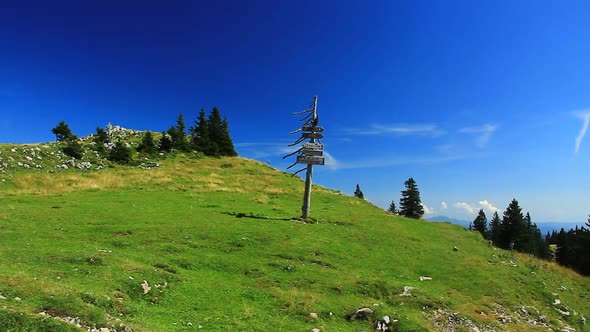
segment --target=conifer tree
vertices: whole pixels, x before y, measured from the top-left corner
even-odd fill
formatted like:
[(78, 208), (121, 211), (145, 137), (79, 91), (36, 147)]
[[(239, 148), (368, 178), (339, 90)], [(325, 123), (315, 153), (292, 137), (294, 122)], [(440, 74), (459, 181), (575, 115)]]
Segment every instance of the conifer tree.
[(222, 137), (220, 146), (221, 154), (225, 156), (237, 156), (237, 152), (235, 150), (229, 131), (229, 126), (228, 121), (226, 117), (225, 116), (222, 122)]
[(109, 141), (107, 132), (103, 129), (101, 127), (97, 127), (96, 129), (96, 133), (93, 141), (98, 144), (103, 144), (108, 142)]
[(155, 153), (158, 149), (158, 148), (154, 140), (153, 135), (150, 131), (146, 131), (143, 136), (140, 144), (137, 150), (143, 152), (147, 154), (151, 154)]
[(590, 275), (590, 214), (588, 220), (588, 222), (584, 225), (587, 227), (582, 227), (582, 230), (579, 236), (580, 240), (579, 239), (581, 251), (579, 254), (581, 259), (580, 265), (579, 272), (585, 275)]
[(180, 151), (187, 151), (186, 129), (184, 118), (182, 112), (178, 117), (176, 126), (171, 127), (168, 131), (172, 142), (172, 147)]
[(77, 159), (81, 159), (83, 156), (84, 150), (80, 143), (77, 140), (73, 139), (66, 142), (68, 143), (63, 147), (62, 148), (63, 153), (73, 158)]
[(497, 247), (500, 240), (500, 234), (502, 233), (501, 226), (501, 222), (498, 214), (496, 210), (493, 215), (492, 219), (490, 222), (489, 233), (489, 238)]
[(169, 152), (172, 148), (172, 141), (166, 132), (162, 132), (162, 136), (160, 137), (159, 144), (159, 151), (164, 151)]
[(404, 184), (406, 189), (401, 192), (402, 196), (400, 202), (400, 214), (406, 217), (417, 219), (421, 218), (424, 214), (424, 210), (420, 198), (420, 194), (416, 183), (414, 179), (410, 177)]
[(202, 108), (199, 113), (198, 118), (194, 125), (190, 128), (191, 136), (191, 142), (192, 148), (207, 155), (211, 155), (211, 144), (209, 130), (208, 122), (205, 110)]
[(521, 252), (523, 248), (523, 239), (527, 234), (528, 232), (522, 212), (517, 200), (513, 199), (505, 211), (502, 218), (501, 227), (502, 231), (501, 232), (500, 241), (498, 244), (501, 248), (508, 249), (514, 249)]
[(364, 199), (364, 195), (360, 188), (359, 183), (358, 185), (357, 183), (356, 188), (354, 192), (354, 196), (361, 199)]
[(77, 136), (73, 134), (73, 133), (65, 121), (61, 120), (56, 127), (52, 128), (52, 133), (56, 135), (56, 140), (59, 141), (69, 141), (77, 139)]
[(221, 115), (217, 107), (214, 107), (211, 112), (208, 118), (208, 123), (209, 133), (211, 148), (211, 155), (221, 155), (221, 144), (223, 140), (224, 134), (223, 125)]
[(111, 150), (108, 157), (109, 160), (120, 164), (125, 164), (129, 163), (132, 159), (132, 152), (130, 148), (128, 147), (123, 143), (119, 141), (120, 142), (116, 142), (114, 146)]
[(109, 140), (108, 135), (106, 131), (100, 127), (96, 127), (96, 133), (93, 139), (93, 141), (95, 144), (95, 149), (98, 154), (103, 157), (106, 157), (108, 154), (107, 150), (104, 144), (109, 142)]
[(479, 209), (478, 216), (474, 219), (473, 224), (473, 230), (480, 232), (484, 238), (487, 238), (488, 236), (487, 222), (487, 218), (483, 209)]
[(397, 214), (398, 212), (394, 201), (392, 201), (388, 209), (388, 212), (393, 214)]

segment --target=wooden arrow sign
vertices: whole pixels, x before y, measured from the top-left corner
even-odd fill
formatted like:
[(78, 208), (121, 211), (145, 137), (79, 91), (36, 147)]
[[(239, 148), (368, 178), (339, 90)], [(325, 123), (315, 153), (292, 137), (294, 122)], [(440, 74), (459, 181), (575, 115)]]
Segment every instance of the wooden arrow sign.
[(304, 149), (300, 151), (306, 156), (323, 156), (323, 150), (308, 149)]
[(324, 136), (323, 134), (319, 133), (307, 132), (303, 132), (302, 134), (302, 138), (319, 139), (323, 138)]
[(297, 163), (302, 164), (320, 165), (324, 165), (325, 160), (326, 159), (322, 157), (310, 156), (297, 156)]
[(304, 149), (313, 149), (320, 150), (324, 148), (324, 145), (320, 143), (314, 143), (306, 142), (308, 143), (304, 143), (303, 146)]
[(324, 130), (324, 128), (320, 126), (303, 126), (301, 129), (305, 132), (323, 132)]

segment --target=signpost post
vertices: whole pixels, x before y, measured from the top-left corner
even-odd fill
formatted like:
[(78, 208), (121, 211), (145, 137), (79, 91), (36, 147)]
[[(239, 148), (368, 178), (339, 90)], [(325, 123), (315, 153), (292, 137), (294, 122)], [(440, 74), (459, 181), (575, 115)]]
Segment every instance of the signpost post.
[(300, 129), (296, 130), (292, 134), (302, 131), (301, 136), (295, 143), (289, 146), (297, 145), (305, 139), (309, 139), (309, 141), (304, 143), (300, 149), (283, 157), (283, 159), (290, 156), (298, 153), (297, 158), (295, 163), (288, 167), (289, 169), (297, 164), (306, 164), (306, 167), (297, 171), (292, 175), (295, 175), (304, 170), (306, 170), (305, 188), (302, 209), (301, 207), (302, 214), (301, 218), (306, 219), (309, 217), (311, 202), (311, 191), (313, 170), (312, 165), (324, 165), (325, 161), (323, 154), (324, 145), (315, 141), (324, 138), (323, 132), (325, 128), (317, 126), (319, 119), (317, 115), (317, 95), (313, 98), (312, 109), (300, 112), (294, 114), (301, 114), (308, 113), (308, 115), (299, 121), (307, 120)]

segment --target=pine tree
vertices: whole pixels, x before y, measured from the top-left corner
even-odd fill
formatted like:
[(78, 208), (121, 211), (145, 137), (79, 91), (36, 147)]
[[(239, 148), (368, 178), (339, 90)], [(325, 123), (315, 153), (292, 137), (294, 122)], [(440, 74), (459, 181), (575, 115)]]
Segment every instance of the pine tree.
[(228, 121), (226, 117), (225, 116), (222, 122), (222, 136), (220, 146), (221, 154), (225, 156), (237, 156), (237, 152), (235, 150), (229, 131), (229, 126)]
[(159, 151), (164, 151), (168, 152), (171, 151), (172, 147), (172, 141), (165, 131), (163, 132), (161, 137), (159, 141)]
[(111, 150), (108, 157), (109, 160), (120, 164), (125, 164), (129, 163), (132, 159), (132, 153), (131, 149), (121, 142), (117, 142), (113, 148)]
[(182, 112), (178, 117), (176, 126), (171, 127), (168, 131), (172, 142), (172, 147), (180, 151), (187, 151), (188, 149), (186, 135), (186, 127), (184, 119)]
[(420, 198), (420, 194), (416, 183), (413, 178), (409, 178), (404, 184), (406, 189), (401, 192), (402, 196), (400, 202), (400, 214), (406, 217), (417, 219), (421, 218), (424, 214), (424, 210)]
[(211, 112), (208, 119), (208, 123), (209, 133), (211, 148), (211, 155), (221, 155), (224, 136), (223, 122), (219, 111), (217, 107), (214, 107)]
[(97, 127), (96, 129), (96, 133), (93, 141), (98, 144), (103, 144), (108, 142), (109, 141), (107, 132), (103, 129), (101, 127)]
[(84, 150), (80, 143), (76, 140), (69, 140), (66, 145), (62, 148), (63, 153), (73, 158), (77, 159), (81, 159), (83, 156)]
[(495, 211), (491, 220), (489, 230), (489, 238), (497, 247), (500, 240), (500, 235), (502, 231), (501, 228), (501, 222), (498, 214), (497, 211)]
[(93, 139), (93, 141), (95, 144), (95, 149), (98, 154), (103, 157), (107, 157), (108, 153), (106, 149), (105, 144), (109, 142), (109, 140), (108, 135), (106, 131), (100, 127), (96, 127), (96, 133)]
[(201, 109), (199, 113), (198, 119), (195, 123), (190, 129), (191, 137), (191, 142), (192, 148), (207, 155), (211, 155), (211, 144), (209, 131), (208, 122), (205, 110)]
[(398, 214), (398, 212), (394, 201), (392, 201), (388, 209), (388, 212), (394, 214)]
[(528, 231), (522, 211), (516, 199), (513, 199), (505, 211), (501, 223), (501, 232), (500, 241), (498, 244), (501, 248), (508, 249), (514, 249), (518, 251), (524, 251), (524, 249), (528, 240)]
[(483, 210), (484, 209), (480, 209), (478, 213), (478, 216), (474, 219), (473, 224), (473, 229), (476, 231), (480, 232), (484, 238), (487, 238), (488, 236), (487, 222), (487, 218)]
[(360, 188), (359, 183), (358, 185), (357, 183), (356, 188), (354, 192), (354, 196), (361, 199), (364, 199), (364, 195)]
[(590, 275), (590, 216), (589, 214), (588, 222), (584, 225), (588, 228), (582, 227), (579, 237), (581, 251), (579, 254), (581, 258), (580, 266), (578, 270), (581, 273), (585, 275)]
[(137, 149), (138, 151), (143, 152), (147, 154), (154, 154), (158, 149), (158, 148), (154, 140), (153, 135), (150, 131), (146, 131), (143, 136), (140, 144)]
[(59, 141), (69, 141), (77, 139), (77, 136), (73, 134), (73, 133), (67, 124), (63, 121), (64, 120), (60, 121), (56, 127), (52, 128), (52, 133), (56, 135), (56, 140)]

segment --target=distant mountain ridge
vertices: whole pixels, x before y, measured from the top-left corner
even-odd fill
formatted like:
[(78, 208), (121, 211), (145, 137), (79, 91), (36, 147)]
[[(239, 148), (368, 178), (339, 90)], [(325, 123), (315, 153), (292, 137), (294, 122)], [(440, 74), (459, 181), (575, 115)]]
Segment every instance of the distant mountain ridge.
[[(544, 237), (548, 233), (546, 232), (558, 231), (562, 228), (566, 231), (577, 228), (576, 226), (580, 227), (584, 226), (584, 222), (535, 222)], [(430, 221), (439, 222), (449, 222), (465, 227), (469, 227), (470, 221), (447, 217), (448, 216), (434, 216), (436, 217), (426, 218)], [(489, 218), (488, 221), (489, 224)]]

